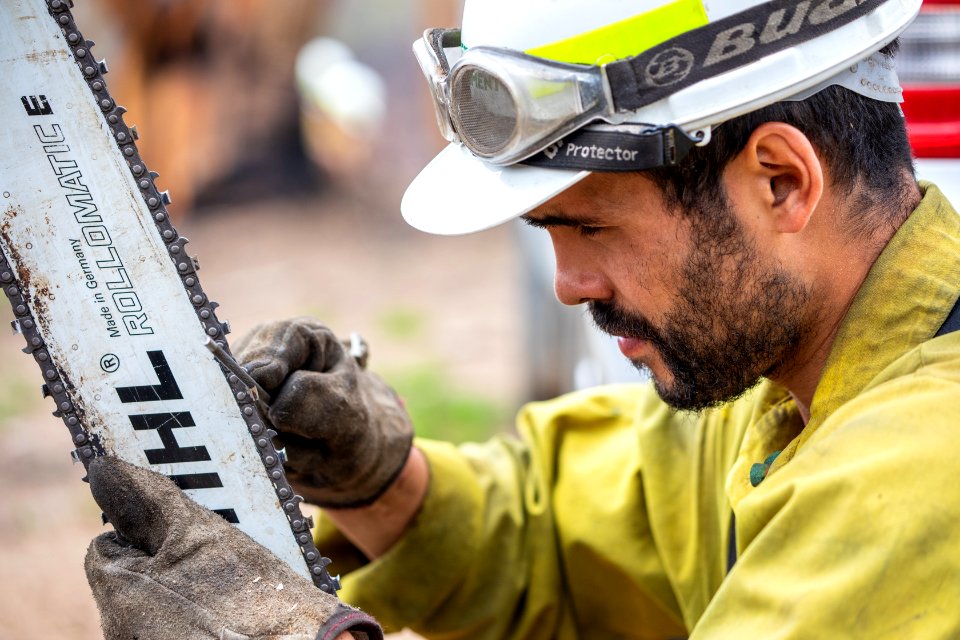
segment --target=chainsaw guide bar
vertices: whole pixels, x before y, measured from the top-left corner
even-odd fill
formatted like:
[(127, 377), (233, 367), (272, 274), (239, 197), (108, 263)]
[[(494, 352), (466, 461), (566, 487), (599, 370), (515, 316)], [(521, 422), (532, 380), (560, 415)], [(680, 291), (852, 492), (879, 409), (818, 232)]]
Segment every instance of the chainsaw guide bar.
[(73, 441), (73, 458), (87, 466), (96, 456), (111, 455), (167, 475), (200, 504), (219, 513), (329, 594), (339, 589), (339, 579), (330, 576), (309, 532), (313, 521), (301, 513), (300, 501), (284, 476), (282, 456), (257, 409), (256, 398), (243, 382), (219, 363), (204, 345), (207, 337), (228, 354), (227, 323), (221, 323), (197, 276), (198, 263), (186, 253), (187, 240), (173, 228), (166, 207), (170, 200), (139, 156), (136, 127), (128, 127), (103, 78), (108, 68), (93, 58), (92, 45), (78, 30), (67, 0), (3, 0), (0, 4), (0, 39), (4, 44), (4, 90), (0, 112), (0, 284), (14, 311), (13, 328), (27, 339), (24, 350), (40, 365), (44, 396), (52, 397)]

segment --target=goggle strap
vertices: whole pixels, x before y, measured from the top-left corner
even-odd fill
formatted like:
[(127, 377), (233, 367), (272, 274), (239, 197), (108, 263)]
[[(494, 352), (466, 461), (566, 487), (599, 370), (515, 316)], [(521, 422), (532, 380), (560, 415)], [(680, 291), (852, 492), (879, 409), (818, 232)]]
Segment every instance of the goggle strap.
[(829, 33), (875, 10), (889, 0), (772, 0), (675, 37), (636, 56), (605, 65), (616, 112), (637, 110), (701, 81), (749, 64), (777, 52)]
[(546, 168), (614, 172), (638, 171), (667, 166), (673, 166), (681, 161), (697, 141), (678, 127), (670, 126), (638, 134), (616, 131), (581, 129), (556, 142), (537, 154), (524, 160), (520, 164)]

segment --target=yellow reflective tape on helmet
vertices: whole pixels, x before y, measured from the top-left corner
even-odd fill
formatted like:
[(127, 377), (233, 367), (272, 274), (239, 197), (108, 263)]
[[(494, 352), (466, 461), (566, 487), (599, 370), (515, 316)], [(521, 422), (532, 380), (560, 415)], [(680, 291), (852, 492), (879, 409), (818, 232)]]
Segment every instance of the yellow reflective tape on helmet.
[(561, 62), (595, 65), (608, 63), (618, 59), (634, 56), (669, 39), (691, 30), (705, 25), (709, 22), (701, 0), (675, 0), (670, 3), (656, 9), (559, 41), (527, 50), (530, 55)]

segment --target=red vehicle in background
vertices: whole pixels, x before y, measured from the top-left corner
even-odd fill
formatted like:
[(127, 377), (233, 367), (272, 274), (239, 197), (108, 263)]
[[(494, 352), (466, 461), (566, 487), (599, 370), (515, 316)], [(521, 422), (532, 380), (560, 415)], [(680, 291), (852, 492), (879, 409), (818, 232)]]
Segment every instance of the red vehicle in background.
[(916, 159), (918, 177), (934, 181), (944, 191), (955, 206), (960, 206), (960, 1), (926, 0), (918, 17), (901, 37), (901, 50), (897, 57), (897, 68), (904, 91), (903, 109), (911, 142)]
[[(956, 207), (960, 209), (960, 0), (926, 0), (918, 17), (901, 36), (901, 48), (896, 59), (898, 74), (904, 90), (903, 109), (915, 158), (918, 178), (933, 181)], [(528, 281), (526, 336), (529, 371), (529, 391), (533, 398), (548, 398), (576, 389), (617, 382), (637, 382), (642, 378), (620, 352), (614, 339), (599, 332), (593, 325), (585, 309), (566, 307), (557, 302), (553, 294), (554, 259), (548, 235), (519, 223), (517, 231), (525, 261)]]

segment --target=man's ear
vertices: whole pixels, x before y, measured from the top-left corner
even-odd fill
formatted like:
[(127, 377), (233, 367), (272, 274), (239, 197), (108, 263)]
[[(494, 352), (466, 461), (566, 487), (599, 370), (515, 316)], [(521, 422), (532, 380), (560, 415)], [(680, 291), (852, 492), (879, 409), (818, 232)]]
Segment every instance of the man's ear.
[(754, 206), (763, 209), (763, 217), (773, 230), (782, 233), (797, 233), (805, 228), (821, 199), (824, 185), (823, 167), (813, 146), (807, 137), (795, 127), (781, 122), (767, 122), (756, 128), (741, 151), (732, 163), (736, 181), (740, 183), (734, 190), (750, 198)]

